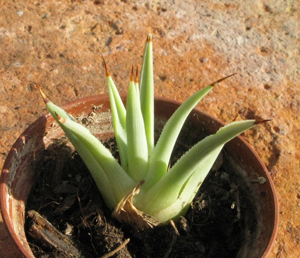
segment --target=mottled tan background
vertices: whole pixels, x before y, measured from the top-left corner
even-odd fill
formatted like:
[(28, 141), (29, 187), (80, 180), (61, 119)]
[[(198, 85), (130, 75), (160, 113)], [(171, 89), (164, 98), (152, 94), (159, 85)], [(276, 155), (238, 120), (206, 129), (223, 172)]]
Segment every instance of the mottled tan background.
[[(299, 142), (300, 82), (300, 16), (300, 0), (255, 0), (251, 1), (235, 0), (180, 0), (144, 1), (140, 0), (50, 1), (1, 1), (0, 11), (0, 166), (2, 166), (10, 147), (25, 128), (44, 112), (44, 105), (34, 83), (40, 83), (48, 96), (57, 104), (61, 105), (77, 98), (106, 92), (105, 74), (101, 58), (101, 52), (105, 57), (112, 74), (121, 91), (126, 91), (129, 80), (131, 64), (140, 65), (144, 42), (149, 31), (153, 34), (154, 45), (156, 94), (183, 101), (198, 89), (223, 76), (236, 72), (236, 76), (216, 87), (198, 107), (227, 123), (240, 114), (241, 118), (269, 118), (273, 121), (243, 135), (257, 151), (269, 169), (277, 189), (280, 202), (280, 224), (278, 236), (270, 258), (300, 257), (300, 220), (299, 216), (300, 206)], [(10, 258), (15, 257), (12, 243), (0, 219), (0, 257)]]

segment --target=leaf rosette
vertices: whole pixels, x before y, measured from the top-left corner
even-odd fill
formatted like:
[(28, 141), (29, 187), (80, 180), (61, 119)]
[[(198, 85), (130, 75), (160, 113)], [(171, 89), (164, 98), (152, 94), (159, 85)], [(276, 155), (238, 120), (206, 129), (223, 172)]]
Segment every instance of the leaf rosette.
[(152, 35), (148, 34), (145, 47), (140, 78), (138, 81), (138, 71), (134, 79), (134, 72), (132, 67), (131, 77), (127, 97), (126, 108), (123, 103), (113, 80), (104, 61), (113, 122), (114, 131), (120, 157), (120, 163), (114, 158), (110, 152), (88, 129), (74, 121), (70, 115), (47, 99), (39, 86), (40, 91), (48, 109), (57, 122), (61, 127), (87, 166), (108, 207), (112, 210), (112, 215), (122, 222), (129, 223), (140, 229), (151, 227), (167, 223), (171, 220), (175, 220), (186, 213), (199, 188), (206, 177), (222, 149), (224, 144), (243, 132), (253, 127), (260, 122), (254, 120), (236, 121), (222, 128), (215, 134), (208, 136), (188, 150), (173, 166), (169, 168), (170, 158), (178, 136), (189, 114), (202, 98), (212, 90), (215, 85), (235, 74), (224, 77), (205, 87), (188, 98), (174, 113), (166, 123), (156, 144), (154, 144), (154, 87), (153, 66)]

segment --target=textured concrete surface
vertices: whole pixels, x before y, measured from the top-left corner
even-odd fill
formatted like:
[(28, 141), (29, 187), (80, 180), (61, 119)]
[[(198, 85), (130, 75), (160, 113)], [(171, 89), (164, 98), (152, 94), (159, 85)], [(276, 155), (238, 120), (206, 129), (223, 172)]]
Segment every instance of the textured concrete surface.
[[(105, 56), (110, 70), (121, 91), (126, 91), (129, 80), (131, 64), (141, 65), (141, 59), (145, 38), (150, 31), (153, 35), (154, 45), (156, 94), (183, 101), (198, 89), (223, 76), (236, 72), (236, 76), (216, 87), (198, 107), (227, 123), (231, 121), (239, 114), (241, 118), (273, 119), (269, 123), (243, 135), (257, 151), (269, 169), (275, 184), (280, 201), (280, 224), (278, 236), (270, 258), (300, 257), (300, 176), (299, 169), (300, 153), (299, 149), (300, 73), (300, 4), (298, 0), (256, 0), (252, 1), (232, 0), (183, 0), (147, 1), (137, 0), (53, 1), (24, 1), (2, 0), (0, 10), (0, 164), (1, 168), (10, 147), (25, 128), (44, 112), (44, 105), (35, 86), (35, 82), (41, 84), (45, 92), (55, 103), (60, 105), (77, 98), (106, 92), (105, 74), (101, 58), (101, 52)], [(0, 257), (15, 257), (12, 243), (0, 219)]]

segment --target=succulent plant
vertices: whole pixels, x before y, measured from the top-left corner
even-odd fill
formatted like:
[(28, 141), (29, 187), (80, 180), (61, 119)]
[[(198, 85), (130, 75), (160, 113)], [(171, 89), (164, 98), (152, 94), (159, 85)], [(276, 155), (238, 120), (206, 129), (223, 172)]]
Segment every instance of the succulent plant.
[(164, 224), (181, 216), (185, 215), (194, 197), (226, 142), (263, 121), (250, 120), (234, 122), (222, 128), (215, 134), (207, 137), (188, 150), (173, 166), (169, 168), (170, 157), (178, 136), (185, 121), (190, 112), (205, 95), (212, 90), (214, 86), (232, 75), (220, 79), (197, 92), (186, 100), (174, 113), (164, 127), (156, 144), (154, 144), (154, 90), (153, 67), (152, 37), (149, 33), (146, 42), (139, 84), (138, 73), (134, 76), (133, 67), (129, 85), (126, 108), (123, 103), (104, 60), (111, 107), (111, 111), (115, 135), (120, 157), (120, 163), (116, 160), (107, 148), (87, 129), (82, 125), (76, 123), (72, 117), (59, 107), (51, 103), (39, 87), (41, 93), (48, 109), (57, 122), (61, 127), (89, 169), (107, 205), (112, 211), (112, 215), (122, 222), (131, 224), (141, 229)]

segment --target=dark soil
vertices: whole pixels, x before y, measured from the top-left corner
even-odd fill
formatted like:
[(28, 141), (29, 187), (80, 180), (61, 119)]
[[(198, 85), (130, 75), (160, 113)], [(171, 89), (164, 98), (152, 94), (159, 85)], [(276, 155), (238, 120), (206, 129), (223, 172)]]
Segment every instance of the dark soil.
[[(226, 167), (226, 158), (218, 159), (218, 163), (202, 185), (187, 215), (176, 223), (176, 227), (169, 225), (155, 228), (150, 230), (138, 232), (127, 225), (123, 225), (111, 217), (111, 211), (106, 207), (96, 186), (88, 170), (77, 153), (69, 145), (66, 141), (57, 141), (48, 147), (44, 152), (40, 160), (36, 165), (37, 181), (28, 200), (27, 211), (35, 210), (45, 218), (81, 251), (73, 256), (71, 251), (59, 251), (60, 248), (54, 247), (32, 234), (32, 220), (28, 217), (26, 221), (27, 235), (30, 245), (36, 257), (100, 257), (119, 247), (126, 239), (130, 239), (129, 243), (112, 257), (139, 257), (171, 258), (180, 257), (231, 258), (236, 257), (241, 247), (246, 242), (245, 235), (249, 227), (249, 222), (255, 227), (255, 216), (249, 219), (249, 212), (254, 214), (249, 199), (241, 189), (239, 180)], [(180, 143), (175, 150), (175, 158), (185, 152), (188, 147)], [(112, 139), (105, 144), (116, 153), (114, 140)]]

